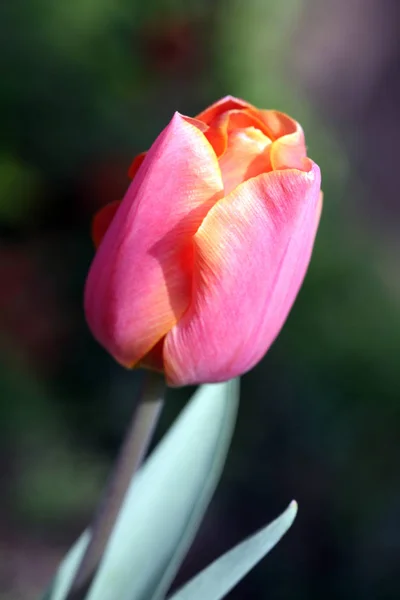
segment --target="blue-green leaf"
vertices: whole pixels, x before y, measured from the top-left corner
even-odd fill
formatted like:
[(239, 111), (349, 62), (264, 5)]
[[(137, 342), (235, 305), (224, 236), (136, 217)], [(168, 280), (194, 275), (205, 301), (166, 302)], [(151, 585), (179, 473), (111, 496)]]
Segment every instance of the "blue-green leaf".
[[(237, 410), (239, 392), (238, 379), (226, 383), (201, 386), (175, 423), (132, 481), (94, 582), (86, 597), (90, 600), (162, 600), (193, 540), (220, 477), (230, 443)], [(51, 600), (63, 600), (84, 551), (83, 542), (79, 541), (81, 548), (75, 546), (62, 565), (53, 585)]]
[(172, 596), (169, 600), (219, 600), (225, 597), (235, 586), (276, 544), (286, 532), (293, 522), (297, 512), (297, 504), (294, 500), (282, 515), (269, 525), (228, 552), (215, 561)]
[(59, 568), (49, 590), (47, 592), (43, 599), (44, 600), (63, 600), (68, 592), (87, 547), (90, 539), (90, 535), (89, 531), (85, 531), (67, 554)]

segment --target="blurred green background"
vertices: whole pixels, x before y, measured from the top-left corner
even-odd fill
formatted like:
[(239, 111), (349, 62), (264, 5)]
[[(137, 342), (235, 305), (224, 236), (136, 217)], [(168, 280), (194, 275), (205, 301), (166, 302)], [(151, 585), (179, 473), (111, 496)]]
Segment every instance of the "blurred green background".
[[(301, 506), (294, 527), (268, 558), (228, 597), (234, 599), (399, 599), (400, 544), (400, 318), (398, 165), (400, 83), (398, 76), (398, 29), (400, 6), (396, 0), (173, 0), (70, 0), (16, 0), (0, 3), (0, 474), (0, 599), (23, 600), (32, 598), (46, 585), (63, 554), (87, 523), (114, 458), (136, 399), (138, 374), (124, 371), (94, 342), (86, 327), (82, 307), (82, 289), (93, 252), (89, 234), (91, 217), (100, 206), (121, 197), (128, 185), (127, 170), (136, 153), (147, 149), (176, 109), (192, 116), (222, 95), (235, 94), (257, 105), (286, 111), (304, 125), (310, 156), (322, 167), (325, 206), (311, 267), (294, 308), (280, 336), (263, 361), (243, 379), (239, 419), (225, 474), (196, 542), (177, 580), (181, 583), (217, 555), (276, 516), (293, 497)], [(157, 435), (167, 428), (184, 403), (191, 390), (172, 390)]]

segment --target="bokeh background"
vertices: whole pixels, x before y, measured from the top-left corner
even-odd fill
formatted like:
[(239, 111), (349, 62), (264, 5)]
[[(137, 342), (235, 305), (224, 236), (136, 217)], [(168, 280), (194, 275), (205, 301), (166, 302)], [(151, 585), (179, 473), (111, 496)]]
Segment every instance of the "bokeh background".
[[(242, 380), (242, 400), (237, 428), (224, 475), (202, 528), (178, 579), (183, 581), (223, 551), (276, 516), (294, 496), (301, 506), (295, 525), (274, 551), (231, 593), (230, 598), (391, 600), (400, 597), (400, 321), (398, 151), (400, 123), (399, 44), (400, 5), (397, 0), (146, 0), (16, 0), (0, 3), (0, 504), (0, 599), (30, 600), (45, 587), (61, 557), (87, 523), (118, 448), (136, 398), (137, 374), (124, 371), (94, 342), (85, 325), (81, 294), (93, 251), (89, 233), (92, 213), (108, 202), (121, 197), (128, 184), (127, 169), (136, 153), (146, 150), (176, 109), (191, 116), (224, 94), (238, 95), (257, 105), (286, 111), (301, 122), (306, 132), (310, 156), (322, 166), (325, 205), (312, 263), (298, 300), (280, 336), (263, 361)], [(188, 397), (189, 390), (172, 391), (160, 424), (158, 436), (168, 427)]]

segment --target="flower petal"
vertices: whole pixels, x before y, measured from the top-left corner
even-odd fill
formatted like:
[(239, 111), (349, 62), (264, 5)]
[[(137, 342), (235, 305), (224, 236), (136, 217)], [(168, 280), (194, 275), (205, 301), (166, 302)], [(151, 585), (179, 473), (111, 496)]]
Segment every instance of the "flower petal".
[(247, 127), (240, 129), (234, 129), (229, 133), (227, 143), (227, 149), (219, 160), (220, 167), (222, 174), (224, 185), (225, 195), (227, 195), (240, 184), (246, 180), (271, 170), (270, 153), (271, 141), (259, 130), (253, 127)]
[(261, 175), (242, 184), (214, 206), (195, 235), (194, 278), (192, 303), (184, 315), (167, 335), (164, 344), (164, 365), (169, 382), (174, 385), (229, 379), (250, 369), (265, 353), (279, 332), (294, 301), (303, 280), (310, 257), (318, 223), (320, 208), (320, 169), (310, 161), (310, 172), (294, 170), (276, 171)]
[(287, 115), (278, 111), (272, 110), (258, 111), (267, 128), (270, 137), (273, 141), (271, 149), (271, 165), (274, 170), (294, 168), (306, 171), (308, 167), (307, 155), (305, 143), (304, 133), (300, 125), (293, 119)]
[(227, 111), (237, 109), (241, 109), (254, 108), (252, 105), (241, 99), (228, 95), (219, 100), (213, 104), (196, 116), (196, 118), (200, 120), (209, 125), (215, 118)]
[(204, 134), (213, 147), (217, 157), (221, 157), (227, 149), (228, 143), (228, 137), (229, 133), (235, 130), (250, 127), (258, 129), (268, 138), (268, 129), (264, 122), (257, 113), (257, 110), (250, 107), (246, 109), (231, 109), (226, 111), (221, 114), (217, 114), (211, 121)]
[(132, 366), (151, 350), (183, 314), (190, 302), (191, 295), (193, 250), (192, 242), (193, 236), (212, 206), (223, 196), (223, 185), (219, 166), (214, 151), (199, 129), (177, 113), (154, 143), (129, 188), (97, 252), (88, 276), (85, 292), (85, 309), (88, 322), (96, 338), (123, 365)]
[(147, 153), (145, 152), (141, 152), (143, 153), (138, 154), (133, 160), (128, 171), (128, 178), (133, 179), (136, 174), (137, 173), (145, 158)]
[(92, 223), (91, 234), (93, 242), (96, 248), (99, 246), (108, 228), (112, 221), (117, 210), (121, 203), (120, 199), (106, 205), (97, 212), (94, 217)]
[[(99, 246), (121, 202), (119, 199), (106, 205), (97, 212), (92, 221), (92, 229), (91, 231), (92, 239), (96, 248)], [(128, 171), (128, 178), (133, 179), (143, 162), (147, 152), (142, 152), (135, 157)]]

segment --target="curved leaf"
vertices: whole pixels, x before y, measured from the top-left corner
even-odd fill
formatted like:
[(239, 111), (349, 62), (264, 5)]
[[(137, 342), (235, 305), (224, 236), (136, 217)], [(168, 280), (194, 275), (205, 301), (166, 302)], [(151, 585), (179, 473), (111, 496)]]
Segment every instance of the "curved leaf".
[(174, 594), (169, 600), (219, 600), (225, 597), (235, 586), (276, 544), (291, 526), (297, 513), (297, 504), (294, 500), (282, 515), (269, 525), (222, 556), (215, 561)]
[[(238, 379), (226, 383), (201, 386), (164, 438), (132, 480), (97, 574), (87, 596), (87, 600), (159, 600), (163, 598), (193, 540), (220, 477), (232, 436), (237, 409), (239, 393)], [(86, 543), (81, 538), (67, 556), (56, 577), (52, 589), (51, 600), (63, 600), (83, 554)]]

